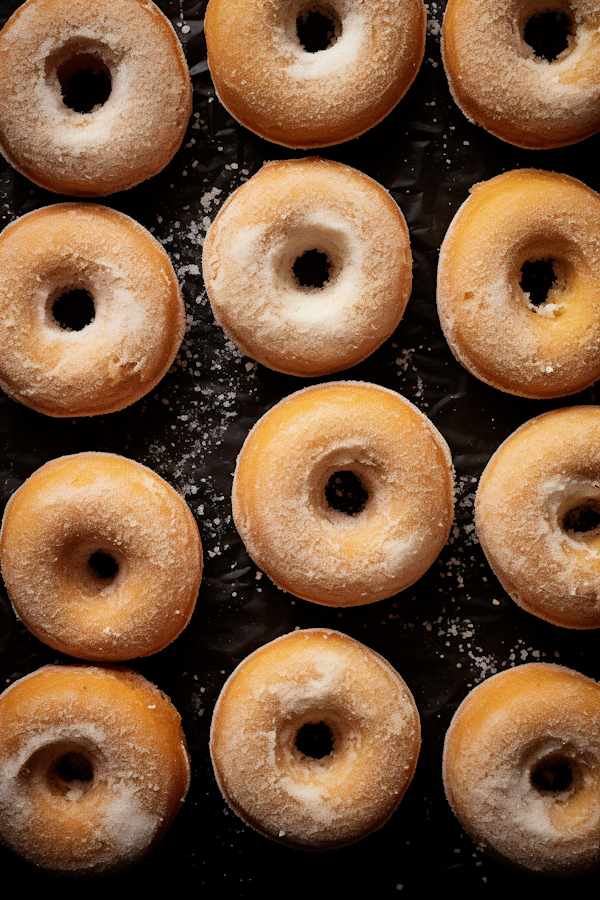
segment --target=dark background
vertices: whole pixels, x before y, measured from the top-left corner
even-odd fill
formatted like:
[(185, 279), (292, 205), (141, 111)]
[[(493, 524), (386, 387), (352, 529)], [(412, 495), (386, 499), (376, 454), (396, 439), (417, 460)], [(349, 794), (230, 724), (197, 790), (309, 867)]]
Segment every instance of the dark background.
[[(539, 660), (558, 662), (600, 678), (596, 631), (575, 632), (557, 628), (522, 611), (506, 596), (486, 563), (472, 527), (473, 499), (479, 474), (498, 445), (524, 421), (553, 407), (597, 401), (593, 389), (565, 400), (538, 402), (506, 396), (478, 382), (453, 359), (441, 332), (434, 303), (437, 254), (448, 225), (473, 183), (515, 167), (536, 167), (568, 173), (600, 190), (599, 137), (556, 151), (527, 151), (509, 146), (467, 122), (450, 97), (440, 57), (440, 29), (445, 3), (429, 3), (426, 56), (413, 87), (389, 117), (361, 138), (323, 151), (323, 155), (359, 168), (385, 186), (400, 205), (409, 225), (414, 259), (414, 291), (398, 331), (366, 362), (334, 377), (372, 381), (399, 391), (432, 419), (450, 445), (457, 473), (456, 524), (440, 559), (416, 585), (396, 597), (365, 607), (339, 611), (298, 600), (276, 589), (250, 562), (231, 519), (230, 492), (236, 456), (251, 425), (284, 395), (314, 382), (274, 373), (241, 356), (214, 323), (199, 272), (202, 238), (225, 198), (268, 160), (300, 155), (257, 138), (233, 121), (216, 99), (206, 63), (203, 19), (206, 2), (158, 2), (174, 24), (188, 57), (194, 88), (194, 111), (184, 144), (172, 163), (149, 183), (101, 201), (134, 217), (163, 243), (179, 276), (188, 310), (188, 331), (174, 367), (149, 396), (120, 413), (89, 419), (55, 421), (0, 396), (2, 504), (39, 465), (60, 455), (87, 450), (105, 450), (126, 455), (153, 468), (185, 497), (199, 523), (205, 554), (205, 574), (194, 616), (184, 634), (165, 651), (131, 665), (167, 693), (181, 713), (192, 760), (192, 784), (186, 803), (164, 840), (140, 865), (122, 875), (77, 886), (33, 870), (0, 848), (2, 883), (16, 876), (22, 888), (46, 889), (57, 882), (60, 890), (125, 893), (163, 888), (236, 897), (292, 895), (333, 896), (353, 889), (376, 896), (415, 895), (424, 889), (500, 895), (508, 891), (563, 892), (569, 885), (509, 871), (475, 848), (445, 802), (440, 771), (444, 734), (454, 711), (473, 685), (506, 666)], [(232, 815), (214, 782), (208, 751), (209, 720), (220, 689), (233, 668), (254, 649), (296, 627), (335, 627), (366, 643), (394, 664), (413, 692), (423, 721), (423, 747), (415, 778), (397, 812), (383, 829), (349, 848), (318, 854), (290, 850), (258, 835)], [(47, 663), (71, 661), (42, 644), (17, 622), (3, 590), (0, 596), (0, 685), (6, 685)], [(35, 186), (2, 161), (0, 165), (0, 227), (30, 210), (65, 199)], [(599, 886), (599, 875), (574, 880), (578, 891)], [(0, 17), (4, 22), (19, 4), (0, 0)]]

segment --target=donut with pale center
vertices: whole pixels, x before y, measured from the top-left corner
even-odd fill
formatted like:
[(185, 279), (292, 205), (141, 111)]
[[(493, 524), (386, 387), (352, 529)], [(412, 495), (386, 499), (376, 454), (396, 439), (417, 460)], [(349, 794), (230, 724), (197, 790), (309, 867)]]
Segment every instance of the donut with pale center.
[(142, 0), (27, 0), (11, 17), (0, 33), (0, 151), (14, 168), (44, 189), (72, 196), (97, 197), (128, 189), (155, 175), (167, 165), (181, 145), (192, 110), (192, 87), (186, 60), (172, 25), (153, 2)]
[[(386, 117), (407, 92), (420, 67), (425, 49), (426, 13), (422, 0), (404, 0), (392, 3), (387, 0), (283, 0), (210, 0), (206, 11), (205, 26), (209, 67), (220, 102), (237, 121), (263, 138), (286, 147), (307, 149), (337, 144), (359, 136)], [(322, 38), (310, 47), (311, 36), (304, 37), (304, 28), (310, 29), (312, 19), (325, 26)]]
[(505, 589), (520, 607), (561, 627), (584, 629), (600, 627), (600, 406), (581, 406), (550, 411), (524, 424), (501, 445), (489, 462), (481, 478), (476, 499), (476, 525), (481, 545), (494, 572)]
[(474, 186), (450, 225), (441, 248), (438, 272), (437, 303), (442, 328), (454, 356), (476, 377), (499, 390), (530, 398), (552, 398), (576, 393), (594, 383), (600, 375), (600, 195), (569, 175), (528, 169), (510, 171)]
[(414, 774), (420, 747), (420, 719), (410, 690), (388, 662), (366, 646), (339, 632), (323, 629), (310, 629), (285, 635), (256, 650), (240, 664), (227, 681), (217, 701), (211, 727), (210, 750), (217, 782), (227, 803), (240, 818), (263, 835), (291, 847), (312, 851), (338, 848), (354, 842), (383, 826), (398, 806)]
[(389, 597), (413, 584), (434, 562), (448, 538), (453, 518), (453, 471), (449, 447), (432, 423), (411, 403), (393, 391), (365, 382), (332, 382), (307, 388), (283, 399), (257, 422), (246, 440), (237, 461), (232, 496), (234, 521), (251, 558), (279, 587), (303, 599), (329, 606), (357, 606)]
[(166, 252), (147, 230), (128, 216), (106, 207), (87, 203), (63, 203), (30, 212), (5, 228), (0, 238), (0, 386), (10, 397), (39, 412), (56, 417), (92, 416), (118, 411), (138, 400), (154, 387), (172, 365), (185, 333), (185, 309), (178, 281)]
[(447, 798), (457, 818), (477, 845), (508, 867), (550, 876), (575, 876), (599, 867), (600, 861), (600, 687), (594, 680), (566, 667), (534, 662), (500, 672), (473, 689), (456, 711), (446, 736), (443, 759), (443, 776)]
[(141, 860), (164, 835), (182, 805), (190, 783), (189, 757), (179, 715), (167, 697), (145, 678), (127, 669), (53, 665), (44, 667), (12, 684), (0, 697), (0, 840), (11, 850), (35, 866), (63, 875), (96, 876), (117, 872)]
[[(567, 146), (587, 138), (600, 130), (600, 8), (594, 0), (571, 0), (567, 3), (542, 0), (449, 0), (444, 17), (442, 39), (442, 57), (453, 98), (467, 118), (506, 142), (525, 148), (538, 149)], [(546, 30), (547, 50), (544, 56), (544, 26)], [(540, 29), (539, 45), (535, 32)]]
[(196, 602), (202, 574), (202, 548), (196, 521), (183, 499), (163, 479), (143, 465), (115, 454), (88, 452), (56, 459), (39, 468), (12, 496), (5, 510), (0, 537), (0, 562), (6, 588), (17, 615), (34, 635), (58, 651), (94, 661), (119, 661), (154, 654), (172, 642), (188, 624)]
[(383, 188), (361, 172), (339, 163), (317, 158), (268, 163), (228, 199), (210, 228), (203, 249), (203, 275), (215, 318), (243, 353), (274, 370), (305, 377), (324, 375), (351, 367), (372, 353), (396, 329), (409, 299), (412, 282), (412, 263), (409, 234), (400, 208)]

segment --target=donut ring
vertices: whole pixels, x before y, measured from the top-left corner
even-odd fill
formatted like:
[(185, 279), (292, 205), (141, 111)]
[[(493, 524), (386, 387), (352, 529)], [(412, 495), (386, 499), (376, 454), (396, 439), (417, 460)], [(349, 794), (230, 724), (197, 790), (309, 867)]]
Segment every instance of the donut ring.
[(490, 565), (505, 589), (519, 606), (539, 617), (562, 627), (584, 629), (600, 627), (600, 507), (600, 406), (581, 406), (550, 411), (524, 424), (505, 441), (490, 460), (481, 478), (476, 498), (476, 526), (481, 544)]
[[(10, 397), (37, 411), (55, 417), (92, 416), (118, 411), (141, 398), (156, 385), (172, 364), (185, 333), (185, 310), (178, 282), (167, 254), (147, 230), (124, 214), (95, 204), (64, 203), (31, 212), (9, 225), (0, 236), (0, 386)], [(61, 327), (54, 314), (57, 300), (74, 290), (86, 291), (93, 299), (93, 319), (79, 331)]]
[[(232, 494), (233, 518), (250, 556), (277, 586), (301, 598), (329, 606), (357, 606), (389, 597), (413, 584), (433, 563), (447, 540), (453, 517), (453, 469), (448, 445), (430, 421), (403, 397), (378, 385), (356, 382), (334, 382), (310, 387), (286, 397), (257, 422), (245, 442), (237, 461)], [(352, 516), (331, 506), (333, 479), (346, 471), (356, 478), (368, 497)]]
[[(357, 841), (383, 826), (398, 806), (414, 774), (420, 747), (420, 720), (410, 689), (387, 661), (366, 646), (339, 632), (323, 629), (312, 629), (290, 633), (256, 650), (240, 664), (227, 681), (217, 701), (211, 727), (210, 749), (217, 783), (227, 803), (240, 818), (263, 835), (288, 846), (306, 850), (335, 849)], [(318, 724), (330, 728), (333, 745), (330, 753), (319, 759), (303, 753), (296, 745), (298, 733), (305, 724)]]
[[(423, 58), (425, 45), (426, 13), (422, 0), (404, 0), (394, 3), (377, 0), (298, 0), (210, 0), (206, 13), (205, 26), (209, 67), (219, 100), (236, 120), (263, 138), (286, 147), (307, 149), (337, 144), (359, 136), (385, 118), (402, 98), (415, 78)], [(307, 52), (298, 35), (296, 22), (313, 12), (330, 19), (334, 33), (331, 45), (317, 52)]]
[(0, 838), (6, 846), (32, 864), (65, 875), (103, 875), (122, 870), (137, 862), (159, 842), (181, 807), (190, 783), (189, 759), (179, 715), (166, 696), (143, 677), (127, 669), (51, 665), (16, 681), (0, 697)]
[(188, 624), (195, 606), (202, 573), (202, 550), (197, 525), (184, 500), (160, 477), (141, 464), (114, 454), (87, 452), (54, 460), (41, 467), (13, 494), (6, 507), (0, 535), (0, 561), (5, 584), (16, 614), (35, 636), (58, 651), (89, 660), (116, 661), (151, 655), (171, 643)]
[(476, 687), (459, 706), (445, 738), (443, 772), (446, 795), (453, 811), (472, 839), (496, 859), (510, 867), (545, 875), (564, 876), (580, 875), (600, 865), (600, 687), (596, 682), (573, 670), (552, 664), (532, 663), (505, 670)]
[[(502, 140), (520, 147), (533, 149), (561, 147), (580, 141), (600, 131), (600, 7), (590, 0), (553, 0), (449, 0), (444, 17), (442, 40), (442, 56), (452, 96), (466, 117)], [(524, 28), (532, 18), (549, 11), (568, 17), (573, 32), (564, 51), (552, 63), (537, 55), (524, 38)]]
[[(442, 245), (438, 271), (437, 304), (442, 327), (453, 354), (476, 377), (500, 391), (531, 398), (559, 397), (575, 393), (592, 384), (600, 377), (600, 250), (596, 239), (600, 229), (600, 196), (572, 177), (538, 170), (515, 170), (472, 187), (471, 194), (455, 216)], [(551, 263), (555, 280), (544, 302), (536, 306), (521, 285), (524, 263)]]
[[(412, 262), (408, 230), (401, 211), (383, 188), (359, 171), (338, 163), (315, 158), (269, 163), (227, 200), (209, 230), (203, 249), (203, 275), (215, 318), (243, 353), (272, 369), (298, 376), (320, 376), (353, 366), (377, 349), (395, 330), (407, 305), (412, 283)], [(292, 267), (305, 253), (316, 250), (328, 258), (330, 268), (323, 287), (301, 287)]]
[[(36, 184), (48, 190), (72, 196), (87, 197), (101, 196), (128, 189), (155, 175), (167, 165), (181, 145), (192, 109), (192, 86), (182, 47), (169, 21), (152, 2), (124, 0), (27, 0), (11, 17), (0, 34), (0, 150), (12, 166)], [(112, 89), (107, 101), (82, 114), (64, 104), (63, 95), (70, 78), (79, 71), (101, 72), (110, 77)]]

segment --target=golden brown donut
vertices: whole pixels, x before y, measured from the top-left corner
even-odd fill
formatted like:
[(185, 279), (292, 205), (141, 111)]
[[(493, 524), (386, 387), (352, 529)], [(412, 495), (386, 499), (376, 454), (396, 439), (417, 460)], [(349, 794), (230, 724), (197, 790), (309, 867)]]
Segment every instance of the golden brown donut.
[[(514, 170), (472, 187), (471, 193), (454, 218), (442, 244), (438, 273), (437, 302), (442, 328), (454, 355), (477, 378), (502, 391), (531, 398), (559, 397), (575, 393), (594, 383), (600, 375), (600, 196), (578, 180), (565, 175), (537, 170)], [(525, 263), (551, 266), (555, 278), (544, 303), (532, 304), (530, 294), (521, 287)]]
[[(27, 0), (11, 17), (0, 34), (0, 150), (12, 166), (35, 183), (48, 190), (73, 196), (96, 197), (131, 188), (162, 170), (180, 147), (192, 109), (192, 91), (189, 72), (181, 46), (170, 22), (152, 2), (142, 0)], [(105, 73), (110, 79), (110, 97), (87, 112), (79, 112), (64, 103), (71, 78), (79, 72)]]
[[(283, 399), (256, 423), (246, 440), (237, 461), (232, 496), (234, 521), (251, 558), (279, 587), (303, 599), (330, 606), (357, 606), (389, 597), (413, 584), (432, 564), (446, 542), (453, 519), (453, 471), (449, 448), (440, 433), (414, 405), (391, 390), (372, 384), (356, 382), (333, 382), (307, 388)], [(336, 498), (345, 492), (342, 483), (349, 478), (354, 483), (355, 501), (352, 515), (340, 508)]]
[(579, 875), (600, 865), (600, 687), (595, 681), (567, 667), (533, 662), (503, 671), (476, 687), (459, 706), (446, 736), (443, 761), (443, 776), (447, 798), (454, 812), (472, 839), (492, 856), (509, 867), (551, 876)]
[[(0, 385), (13, 399), (49, 416), (66, 417), (99, 415), (117, 411), (140, 399), (158, 383), (174, 360), (185, 332), (185, 310), (178, 282), (167, 254), (147, 230), (124, 214), (102, 206), (85, 203), (64, 203), (31, 212), (6, 227), (0, 236)], [(63, 327), (57, 318), (60, 299), (76, 290), (89, 293), (93, 319), (79, 330)]]
[(37, 470), (13, 495), (7, 504), (0, 534), (0, 560), (6, 588), (17, 615), (35, 636), (55, 649), (80, 658), (101, 661), (118, 661), (154, 654), (172, 642), (188, 624), (196, 602), (202, 574), (202, 549), (196, 521), (184, 501), (163, 479), (143, 465), (115, 454), (87, 452), (52, 460)]
[[(371, 354), (397, 328), (411, 293), (412, 263), (408, 230), (401, 210), (382, 187), (359, 171), (339, 163), (314, 158), (269, 163), (227, 200), (210, 228), (203, 249), (203, 275), (215, 318), (244, 354), (277, 371), (307, 377), (327, 374), (349, 368)], [(294, 272), (294, 264), (310, 251), (317, 251), (329, 261), (328, 278), (322, 287), (302, 286)]]
[[(210, 0), (206, 13), (205, 26), (209, 67), (219, 100), (238, 122), (269, 141), (288, 147), (305, 149), (332, 145), (355, 138), (381, 121), (399, 102), (413, 82), (422, 61), (425, 46), (426, 14), (422, 0), (402, 0), (392, 3), (387, 0), (283, 0)], [(332, 23), (332, 44), (317, 52), (307, 52), (298, 35), (298, 24), (312, 13), (327, 17)]]
[(179, 716), (169, 699), (145, 678), (128, 669), (53, 665), (44, 667), (12, 684), (0, 697), (0, 839), (10, 849), (34, 865), (65, 875), (102, 875), (125, 869), (140, 859), (161, 840), (182, 804), (190, 783), (189, 758)]
[(554, 624), (569, 628), (583, 629), (600, 628), (600, 406), (581, 406), (550, 411), (524, 424), (501, 445), (489, 462), (481, 478), (476, 499), (476, 525), (481, 545), (492, 568), (505, 589), (522, 608)]
[[(600, 128), (600, 10), (596, 0), (573, 0), (551, 3), (546, 0), (448, 0), (443, 26), (442, 56), (451, 92), (455, 101), (469, 120), (483, 127), (497, 137), (517, 146), (533, 149), (559, 147), (575, 143), (595, 134)], [(548, 12), (562, 14), (571, 23), (568, 45), (553, 62), (538, 56), (524, 37), (525, 27), (532, 18)]]
[[(383, 826), (398, 806), (414, 774), (420, 747), (420, 719), (410, 690), (388, 662), (366, 646), (341, 633), (325, 629), (310, 629), (285, 635), (256, 650), (240, 664), (227, 681), (215, 706), (211, 729), (210, 749), (216, 779), (225, 799), (237, 815), (263, 835), (291, 847), (307, 850), (333, 849), (355, 842)], [(319, 759), (298, 749), (299, 733), (308, 724), (330, 730), (331, 751)]]

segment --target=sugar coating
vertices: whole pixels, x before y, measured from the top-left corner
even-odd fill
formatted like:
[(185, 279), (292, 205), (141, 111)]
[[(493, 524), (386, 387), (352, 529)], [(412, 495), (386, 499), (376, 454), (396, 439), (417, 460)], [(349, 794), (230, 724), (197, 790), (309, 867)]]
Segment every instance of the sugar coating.
[(511, 597), (526, 610), (557, 625), (573, 628), (600, 628), (600, 536), (595, 528), (589, 532), (568, 532), (564, 524), (565, 514), (591, 501), (600, 501), (600, 406), (566, 408), (550, 412), (529, 421), (509, 437), (495, 453), (482, 475), (476, 499), (476, 526), (482, 547), (493, 570)]
[[(532, 398), (557, 397), (575, 393), (595, 382), (600, 374), (600, 196), (576, 179), (557, 173), (526, 169), (511, 171), (474, 186), (454, 218), (442, 245), (438, 270), (437, 301), (442, 328), (454, 355), (477, 378), (505, 392)], [(545, 303), (535, 307), (520, 285), (524, 262), (551, 259), (556, 278)]]
[[(405, 94), (415, 77), (422, 61), (425, 43), (426, 15), (422, 0), (395, 2), (388, 0), (329, 0), (325, 3), (312, 0), (209, 0), (205, 22), (209, 68), (220, 100), (232, 115), (246, 127), (273, 142), (295, 148), (324, 147), (356, 137), (383, 119)], [(306, 52), (299, 40), (296, 28), (297, 17), (312, 10), (331, 15), (336, 19), (334, 42), (326, 49), (315, 53)]]
[[(113, 454), (88, 452), (53, 460), (35, 472), (11, 498), (6, 508), (0, 535), (0, 560), (7, 591), (17, 615), (38, 638), (58, 650), (83, 659), (119, 661), (156, 653), (174, 640), (187, 625), (195, 605), (202, 574), (202, 550), (197, 525), (184, 500), (164, 480), (143, 465)], [(97, 551), (109, 554), (120, 566), (113, 580), (95, 576), (88, 559)]]
[[(457, 817), (476, 843), (509, 867), (550, 875), (577, 875), (596, 868), (600, 863), (600, 687), (593, 680), (565, 667), (534, 662), (501, 672), (476, 687), (459, 706), (446, 735), (443, 764), (445, 793)], [(532, 780), (532, 774), (547, 760), (568, 765), (573, 779), (565, 790), (540, 789)]]
[[(191, 112), (193, 91), (184, 54), (171, 24), (153, 3), (141, 0), (29, 0), (15, 12), (0, 34), (0, 80), (4, 88), (0, 96), (0, 150), (11, 164), (37, 184), (49, 190), (73, 196), (101, 196), (132, 187), (160, 171), (169, 162), (181, 144)], [(111, 94), (104, 104), (83, 115), (64, 105), (57, 70), (73, 59), (88, 55), (101, 62), (111, 75)]]
[[(219, 213), (208, 234), (203, 251), (203, 275), (215, 317), (243, 353), (273, 369), (301, 376), (323, 375), (353, 366), (376, 349), (396, 328), (409, 299), (412, 281), (411, 258), (408, 231), (401, 211), (383, 188), (359, 171), (335, 162), (314, 158), (268, 164), (230, 197)], [(304, 252), (315, 249), (329, 257), (329, 281), (321, 288), (301, 287), (293, 272), (294, 263)]]
[[(105, 874), (128, 867), (146, 854), (161, 838), (181, 806), (189, 785), (189, 761), (178, 714), (166, 696), (142, 677), (126, 669), (105, 669), (88, 666), (47, 666), (13, 684), (0, 698), (0, 839), (13, 851), (35, 865), (66, 874)], [(54, 766), (68, 753), (82, 754), (93, 767), (93, 778), (83, 781), (72, 780), (71, 786), (52, 774)]]
[[(409, 586), (429, 568), (446, 542), (453, 517), (453, 474), (450, 452), (438, 430), (408, 401), (386, 388), (359, 382), (335, 382), (304, 389), (284, 399), (266, 414), (252, 429), (237, 460), (232, 497), (234, 520), (251, 558), (278, 586), (302, 598), (329, 606), (355, 606), (386, 598)], [(325, 497), (325, 486), (333, 473), (345, 470), (353, 471), (369, 495), (364, 509), (354, 516), (330, 508)]]
[[(399, 804), (413, 776), (420, 745), (420, 721), (412, 696), (402, 679), (382, 657), (345, 635), (322, 628), (290, 633), (257, 650), (238, 667), (227, 682), (217, 702), (211, 729), (211, 754), (217, 780), (227, 802), (242, 819), (264, 835), (285, 844), (309, 850), (333, 849), (353, 842), (382, 826)], [(323, 722), (332, 730), (334, 742), (331, 754), (318, 760), (305, 756), (295, 746), (296, 735), (303, 724)]]
[[(185, 310), (178, 282), (167, 254), (147, 230), (124, 214), (90, 203), (62, 203), (29, 213), (8, 226), (0, 236), (0, 341), (4, 350), (0, 360), (0, 385), (11, 397), (40, 412), (57, 417), (98, 415), (118, 410), (134, 402), (152, 389), (169, 368), (180, 346), (185, 330)], [(94, 319), (80, 331), (64, 330), (52, 315), (52, 304), (62, 293), (75, 289), (87, 290), (94, 302)]]
[[(442, 46), (443, 59), (451, 91), (455, 101), (469, 119), (507, 142), (526, 148), (548, 148), (569, 145), (596, 133), (600, 128), (600, 8), (595, 0), (570, 0), (566, 6), (541, 4), (536, 0), (449, 0), (444, 19)], [(573, 34), (569, 36), (567, 48), (552, 62), (536, 56), (533, 49), (524, 40), (524, 27), (536, 13), (566, 9), (572, 22)]]

